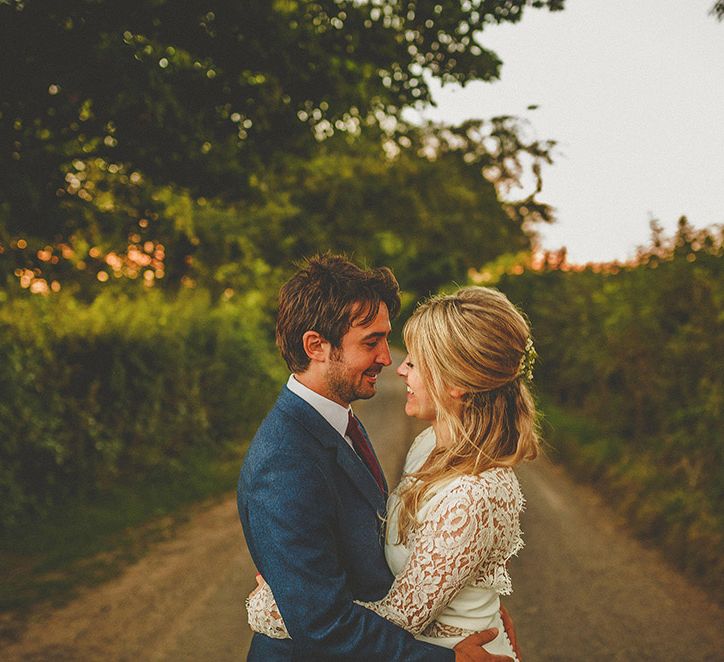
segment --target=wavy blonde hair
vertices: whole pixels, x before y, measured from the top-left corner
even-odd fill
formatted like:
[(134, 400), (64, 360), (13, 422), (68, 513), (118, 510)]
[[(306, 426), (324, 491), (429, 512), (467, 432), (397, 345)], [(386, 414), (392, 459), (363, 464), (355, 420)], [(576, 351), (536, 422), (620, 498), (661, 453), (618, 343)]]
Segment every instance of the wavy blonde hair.
[[(530, 337), (530, 328), (524, 317), (502, 293), (494, 289), (474, 286), (462, 288), (452, 295), (435, 296), (422, 303), (407, 322), (403, 330), (404, 341), (434, 403), (438, 428), (445, 434), (448, 444), (435, 447), (424, 464), (401, 489), (398, 526), (398, 542), (405, 544), (419, 524), (416, 515), (427, 494), (439, 483), (460, 475), (476, 475), (492, 467), (513, 466), (526, 459), (533, 459), (538, 455), (539, 441), (535, 403), (521, 372), (526, 345)], [(449, 392), (454, 388), (463, 393), (456, 399)]]

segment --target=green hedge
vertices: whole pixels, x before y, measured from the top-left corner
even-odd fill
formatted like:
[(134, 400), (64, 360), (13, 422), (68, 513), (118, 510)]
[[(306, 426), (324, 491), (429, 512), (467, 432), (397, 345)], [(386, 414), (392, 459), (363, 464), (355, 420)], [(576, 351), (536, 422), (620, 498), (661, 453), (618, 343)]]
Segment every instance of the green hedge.
[(611, 269), (567, 270), (553, 267), (502, 278), (498, 286), (529, 314), (540, 357), (535, 383), (550, 405), (546, 413), (555, 420), (547, 435), (554, 451), (579, 477), (596, 483), (610, 495), (612, 504), (628, 515), (637, 530), (669, 550), (671, 556), (711, 584), (720, 587), (724, 569), (721, 551), (724, 540), (724, 446), (722, 442), (724, 394), (724, 268), (721, 231), (693, 230), (683, 219), (676, 237), (667, 240), (658, 233), (649, 251), (643, 251), (637, 265)]
[(693, 488), (681, 475), (677, 467), (662, 461), (660, 449), (654, 444), (642, 451), (635, 449), (625, 438), (618, 436), (603, 424), (551, 403), (544, 398), (542, 404), (544, 415), (543, 429), (549, 455), (555, 460), (566, 465), (576, 478), (593, 484), (607, 496), (607, 502), (626, 517), (632, 528), (639, 536), (660, 546), (678, 566), (698, 578), (718, 600), (724, 590), (724, 558), (721, 553), (724, 543), (724, 513), (721, 508), (721, 500), (713, 497), (705, 490)]
[(0, 525), (6, 527), (43, 512), (66, 499), (89, 497), (120, 482), (134, 480), (145, 472), (172, 471), (182, 465), (185, 454), (207, 448), (211, 450), (246, 439), (273, 400), (282, 373), (258, 307), (253, 302), (212, 304), (204, 293), (193, 293), (170, 301), (157, 293), (127, 299), (110, 293), (84, 305), (69, 296), (24, 298), (0, 303)]

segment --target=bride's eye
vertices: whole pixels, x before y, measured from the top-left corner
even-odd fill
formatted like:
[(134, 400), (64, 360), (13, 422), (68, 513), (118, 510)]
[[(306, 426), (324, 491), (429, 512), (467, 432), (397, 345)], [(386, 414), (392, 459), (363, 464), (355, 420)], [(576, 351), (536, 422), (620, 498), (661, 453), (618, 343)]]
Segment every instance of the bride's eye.
[(412, 369), (414, 368), (414, 364), (412, 362), (408, 361), (405, 363), (408, 368)]

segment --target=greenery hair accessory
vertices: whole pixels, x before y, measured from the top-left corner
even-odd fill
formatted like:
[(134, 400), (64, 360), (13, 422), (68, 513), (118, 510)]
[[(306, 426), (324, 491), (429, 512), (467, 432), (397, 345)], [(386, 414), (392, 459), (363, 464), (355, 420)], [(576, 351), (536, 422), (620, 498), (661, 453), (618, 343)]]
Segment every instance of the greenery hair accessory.
[(529, 337), (526, 342), (524, 351), (519, 365), (518, 376), (522, 376), (527, 382), (532, 382), (533, 378), (533, 368), (538, 355), (535, 348), (531, 337)]

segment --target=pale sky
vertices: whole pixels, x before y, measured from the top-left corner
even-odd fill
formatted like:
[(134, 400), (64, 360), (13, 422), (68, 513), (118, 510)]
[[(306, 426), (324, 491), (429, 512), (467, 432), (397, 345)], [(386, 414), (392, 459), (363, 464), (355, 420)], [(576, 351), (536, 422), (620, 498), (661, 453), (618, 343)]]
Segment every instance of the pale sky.
[[(571, 262), (623, 260), (634, 255), (636, 246), (649, 242), (649, 218), (657, 218), (670, 234), (682, 214), (698, 227), (724, 222), (724, 24), (708, 14), (714, 0), (568, 0), (564, 11), (556, 13), (529, 9), (520, 24), (487, 27), (478, 41), (498, 54), (503, 62), (501, 80), (495, 83), (473, 83), (464, 88), (449, 85), (432, 89), (439, 106), (424, 112), (431, 119), (448, 123), (507, 114), (528, 118), (537, 137), (558, 140), (558, 155), (553, 166), (545, 169), (542, 199), (557, 208), (557, 224), (541, 228), (543, 248), (554, 249), (567, 245)], [(530, 103), (540, 106), (536, 111), (525, 110)]]

